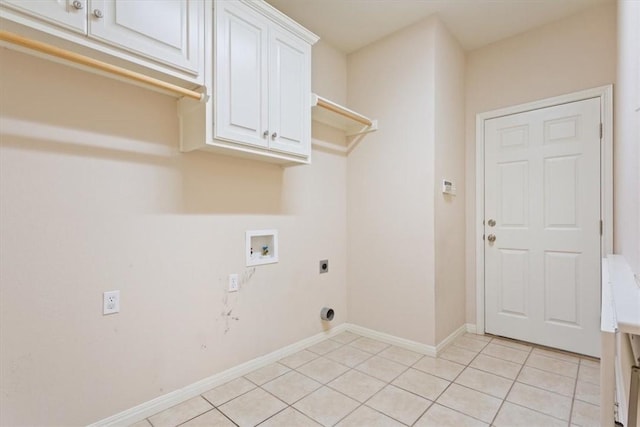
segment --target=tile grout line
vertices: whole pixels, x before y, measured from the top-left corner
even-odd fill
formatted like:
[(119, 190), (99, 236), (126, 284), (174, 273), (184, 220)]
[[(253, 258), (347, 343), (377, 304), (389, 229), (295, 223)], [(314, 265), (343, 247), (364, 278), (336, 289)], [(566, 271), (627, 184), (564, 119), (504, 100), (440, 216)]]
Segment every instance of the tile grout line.
[[(492, 374), (508, 380), (512, 381), (511, 388), (515, 382), (515, 379), (505, 377), (477, 368), (471, 366), (471, 364), (478, 356), (482, 355), (486, 357), (491, 357), (495, 359), (503, 362), (516, 363), (511, 361), (487, 354), (483, 352), (489, 344), (493, 342), (496, 337), (492, 337), (489, 341), (486, 341), (484, 347), (478, 351), (476, 355), (454, 379), (452, 380), (450, 385), (455, 383), (457, 385), (473, 391), (475, 391), (501, 400), (501, 403), (494, 417), (494, 420), (497, 415), (505, 399), (501, 399), (496, 397), (464, 385), (455, 382), (462, 374), (467, 368), (476, 369), (482, 372)], [(483, 423), (487, 423), (485, 421), (480, 419), (476, 417), (465, 413), (453, 408), (440, 404), (441, 405), (449, 409), (466, 416), (477, 420)], [(487, 424), (490, 426), (493, 424), (491, 422)], [(439, 397), (446, 392), (446, 388), (445, 390)], [(512, 347), (507, 347), (512, 349)], [(450, 387), (448, 385), (447, 389)]]
[[(571, 417), (573, 405), (575, 398), (575, 393), (578, 376), (577, 372), (575, 378), (553, 372), (532, 366), (527, 366), (530, 368), (542, 371), (542, 372), (549, 373), (564, 377), (575, 381), (573, 395), (571, 396), (566, 396), (551, 390), (518, 381), (518, 379), (520, 372), (514, 381), (514, 386), (516, 382), (533, 388), (564, 397), (570, 397), (572, 402), (570, 407), (569, 420), (565, 420), (541, 411), (513, 402), (508, 402), (514, 405), (533, 411), (567, 423), (571, 425)], [(564, 359), (556, 358), (542, 354), (536, 354), (539, 356), (555, 360), (578, 365), (578, 370), (580, 365), (580, 360), (576, 363)], [(538, 348), (546, 351), (546, 348), (538, 346), (534, 344), (530, 354), (533, 355), (535, 349)], [(522, 367), (523, 370), (526, 365), (526, 361), (530, 358), (528, 356)]]
[[(449, 383), (445, 388), (433, 401), (432, 405), (429, 406), (412, 425), (412, 426), (416, 424), (428, 411), (432, 406), (436, 404), (438, 399), (441, 397), (460, 376), (481, 353), (481, 352), (492, 340), (483, 343), (485, 344), (477, 353), (464, 367)], [(470, 415), (464, 413), (453, 408), (438, 403), (441, 406), (458, 413), (467, 416), (482, 422), (484, 421)], [(441, 360), (446, 360), (450, 362), (459, 363), (448, 359), (441, 358)], [(438, 356), (435, 357), (437, 360)], [(459, 386), (460, 384), (455, 383)], [(478, 340), (479, 342), (482, 340)]]
[[(392, 360), (390, 359), (385, 359), (400, 364), (406, 368), (392, 379), (386, 385), (383, 389), (389, 386), (394, 387), (432, 403), (430, 403), (427, 407), (417, 418), (411, 425), (415, 424), (424, 414), (435, 402), (435, 400), (428, 399), (411, 391), (405, 389), (397, 385), (393, 384), (399, 377), (403, 375), (411, 369), (416, 369), (412, 367), (426, 357), (431, 357), (426, 355), (422, 355), (422, 356), (412, 364), (408, 366)], [(368, 407), (399, 422), (404, 425), (408, 425), (403, 422), (393, 417), (389, 414), (386, 414), (374, 408), (367, 406)], [(365, 403), (372, 399), (378, 392), (368, 399)]]
[(517, 403), (509, 401), (507, 402), (511, 404), (512, 405), (517, 406), (524, 409), (540, 414), (552, 419), (566, 423), (569, 425), (569, 420), (558, 418), (557, 416), (542, 412), (539, 410), (525, 406), (522, 404)]
[(517, 381), (517, 379), (524, 368), (525, 365), (528, 360), (533, 352), (533, 346), (528, 352), (527, 356), (521, 365), (520, 368), (514, 378), (512, 383), (504, 397), (501, 402), (498, 408), (489, 425), (494, 425), (495, 422), (503, 407), (505, 402), (507, 402), (507, 397), (508, 397)]
[[(569, 420), (562, 419), (555, 416), (527, 406), (509, 401), (509, 403), (529, 410), (555, 419), (563, 422), (567, 422), (571, 426), (571, 422), (572, 414), (573, 404), (575, 400), (575, 391), (578, 379), (578, 373), (575, 378), (551, 372), (546, 370), (533, 367), (535, 369), (541, 370), (541, 371), (558, 375), (570, 379), (575, 380), (573, 396), (568, 396), (540, 387), (521, 382), (517, 379), (522, 369), (526, 366), (526, 362), (529, 357), (528, 357), (523, 364), (521, 369), (516, 377), (512, 386), (517, 382), (528, 386), (540, 390), (560, 396), (565, 397), (569, 397), (572, 403), (571, 404), (569, 416)], [(532, 355), (534, 349), (541, 348), (534, 344), (530, 354)], [(567, 362), (566, 360), (556, 359), (548, 357), (555, 360), (560, 360), (568, 363), (577, 364), (572, 362)], [(507, 401), (505, 396), (504, 401)], [(578, 363), (579, 368), (580, 363)]]
[[(229, 400), (224, 404), (228, 403), (238, 398), (258, 389), (262, 390), (276, 399), (282, 402), (286, 405), (284, 408), (272, 415), (261, 421), (256, 425), (258, 425), (263, 423), (269, 419), (285, 410), (289, 407), (288, 403), (279, 398), (268, 391), (264, 389), (260, 386), (253, 383), (256, 387), (251, 390), (244, 393), (240, 395), (235, 398)], [(228, 419), (235, 425), (238, 426), (238, 424), (226, 414), (221, 410), (217, 407), (213, 406), (216, 409)], [(286, 373), (274, 378), (275, 379), (280, 377), (286, 374)], [(249, 381), (251, 380), (246, 379)], [(221, 406), (225, 404), (220, 405)]]
[[(360, 402), (345, 394), (339, 391), (332, 388), (331, 389), (350, 398), (350, 399), (355, 400), (360, 404), (350, 412), (343, 417), (338, 420), (334, 425), (336, 425), (359, 409), (364, 406), (377, 412), (402, 424), (407, 425), (389, 415), (377, 410), (365, 404), (371, 399), (382, 390), (386, 387), (393, 384), (390, 383), (394, 381), (400, 376), (409, 370), (413, 365), (408, 366), (398, 362), (392, 360), (380, 355), (381, 353), (389, 348), (394, 347), (393, 345), (388, 345), (388, 346), (361, 362), (361, 363), (350, 369), (379, 380), (383, 381), (378, 378), (374, 377), (363, 372), (357, 370), (356, 367), (369, 360), (376, 356), (378, 356), (385, 359), (399, 364), (407, 368), (391, 380), (391, 382), (388, 382), (377, 392), (375, 393), (363, 402)], [(342, 374), (339, 377), (345, 374), (350, 371), (347, 371)], [(418, 360), (422, 360), (421, 356)], [(393, 386), (399, 388), (401, 387)]]
[[(289, 370), (271, 379), (260, 385), (251, 380), (245, 376), (239, 377), (244, 379), (249, 382), (255, 386), (254, 388), (243, 393), (235, 397), (224, 402), (217, 407), (213, 403), (208, 400), (202, 395), (199, 395), (203, 398), (228, 419), (236, 426), (238, 425), (222, 411), (219, 408), (219, 407), (251, 392), (257, 389), (262, 390), (276, 399), (282, 402), (287, 406), (268, 417), (264, 420), (263, 420), (258, 423), (261, 424), (274, 417), (287, 409), (291, 407), (294, 410), (301, 413), (304, 416), (310, 419), (312, 419), (302, 412), (296, 410), (292, 405), (303, 399), (310, 394), (321, 388), (327, 384), (323, 383), (300, 372), (295, 369), (281, 363), (280, 362), (283, 358), (273, 362), (283, 366)], [(289, 403), (284, 401), (272, 393), (268, 390), (263, 388), (262, 386), (283, 376), (289, 373), (294, 371), (320, 384), (320, 387), (305, 395), (290, 405)], [(299, 351), (307, 350), (317, 356), (317, 357), (313, 359), (298, 366), (298, 368), (302, 367), (315, 361), (321, 358), (325, 358), (325, 355), (333, 351), (343, 348), (347, 344), (332, 340), (334, 342), (340, 345), (334, 349), (327, 352), (323, 355), (315, 352), (312, 350), (308, 350), (310, 346)], [(326, 359), (342, 365), (341, 363), (334, 361), (330, 359), (326, 358)], [(342, 375), (350, 370), (346, 370)], [(199, 416), (203, 414), (197, 415)], [(250, 373), (246, 374), (249, 375)], [(312, 421), (316, 422), (315, 420)]]
[[(570, 396), (551, 390), (544, 388), (541, 386), (536, 385), (523, 382), (516, 379), (514, 381), (527, 386), (533, 388), (553, 394), (562, 397), (570, 398), (573, 399), (575, 394), (575, 386), (574, 387), (574, 393)], [(575, 380), (574, 378), (568, 377), (564, 377), (571, 380)], [(525, 366), (529, 368), (531, 367), (529, 366)], [(523, 364), (523, 368), (525, 367)]]
[[(407, 350), (417, 354), (421, 354), (421, 357), (410, 365), (406, 365), (397, 361), (381, 355), (382, 352), (392, 347), (398, 347), (390, 344), (388, 346), (373, 354), (362, 362), (346, 371), (330, 381), (330, 382), (346, 374), (351, 370), (354, 370), (360, 373), (381, 381), (381, 379), (360, 371), (356, 369), (357, 367), (376, 356), (403, 366), (405, 369), (389, 381), (384, 383), (385, 384), (379, 391), (375, 393), (363, 402), (360, 402), (345, 394), (329, 386), (329, 382), (323, 385), (359, 403), (359, 405), (339, 420), (338, 420), (336, 424), (343, 420), (363, 406), (364, 406), (400, 423), (406, 426), (406, 424), (388, 414), (382, 412), (365, 404), (381, 391), (388, 386), (392, 386), (418, 397), (432, 403), (427, 407), (427, 411), (432, 406), (435, 401), (433, 401), (415, 393), (393, 384), (394, 381), (409, 370), (413, 368), (414, 365), (427, 356), (418, 352)], [(354, 348), (366, 352), (366, 351), (353, 346), (350, 347)], [(416, 422), (421, 418), (424, 412), (417, 418)], [(344, 345), (348, 345), (357, 340), (356, 339)]]
[[(318, 422), (303, 412), (296, 409), (293, 406), (304, 398), (326, 386), (328, 383), (323, 383), (300, 372), (295, 369), (289, 368), (289, 371), (270, 380), (261, 385), (256, 384), (256, 388), (258, 388), (278, 400), (285, 404), (286, 406), (274, 414), (271, 415), (257, 424), (257, 426), (262, 424), (274, 417), (290, 408), (308, 418), (314, 422), (318, 423)], [(317, 388), (306, 394), (299, 399), (294, 402), (290, 404), (286, 402), (268, 390), (261, 386), (271, 382), (289, 373), (290, 372), (295, 372), (320, 384), (320, 387)], [(317, 355), (319, 356), (312, 360), (299, 366), (300, 367), (304, 366), (321, 358), (325, 358), (324, 355)], [(342, 375), (350, 371), (347, 369)], [(237, 425), (233, 420), (230, 421)], [(229, 402), (233, 400), (236, 398), (229, 400)], [(336, 350), (341, 347), (337, 347)], [(279, 363), (277, 361), (273, 363)], [(248, 392), (243, 394), (250, 393)], [(252, 391), (256, 389), (250, 390)], [(338, 364), (342, 365), (341, 363)]]
[[(379, 340), (355, 334), (356, 338), (348, 342), (344, 343), (334, 340), (334, 337), (328, 338), (324, 342), (330, 340), (339, 345), (333, 349), (322, 354), (309, 350), (310, 346), (300, 350), (310, 352), (316, 357), (293, 368), (281, 363), (282, 358), (273, 362), (287, 368), (287, 371), (272, 378), (260, 385), (246, 377), (249, 373), (244, 376), (237, 378), (243, 378), (254, 386), (252, 389), (247, 391), (224, 402), (217, 406), (204, 397), (204, 393), (199, 395), (203, 399), (213, 407), (181, 423), (180, 425), (187, 423), (196, 418), (215, 410), (221, 414), (234, 425), (237, 426), (235, 422), (218, 408), (257, 389), (260, 389), (279, 401), (285, 403), (285, 407), (260, 422), (261, 424), (289, 409), (297, 412), (314, 422), (319, 422), (292, 406), (324, 387), (358, 403), (356, 407), (338, 420), (333, 425), (338, 424), (364, 406), (373, 411), (400, 423), (406, 425), (405, 423), (382, 411), (366, 404), (369, 402), (384, 389), (390, 386), (397, 388), (426, 401), (430, 402), (427, 407), (417, 418), (411, 425), (415, 425), (436, 404), (438, 399), (454, 384), (467, 389), (485, 394), (496, 399), (497, 397), (483, 392), (456, 382), (478, 357), (481, 354), (488, 356), (503, 362), (516, 363), (510, 360), (482, 353), (492, 343), (496, 345), (516, 351), (525, 352), (523, 350), (514, 346), (504, 345), (499, 342), (500, 338), (491, 336), (491, 340), (477, 339), (472, 336), (467, 336), (467, 338), (483, 344), (482, 348), (476, 351), (452, 342), (451, 345), (459, 349), (476, 353), (467, 364), (460, 364), (464, 368), (451, 380), (444, 378), (427, 371), (424, 371), (415, 367), (419, 362), (427, 357), (431, 357), (453, 363), (460, 363), (454, 360), (451, 360), (436, 356), (435, 357), (399, 347)], [(319, 387), (304, 395), (291, 404), (284, 401), (263, 387), (263, 386), (284, 376), (292, 372), (294, 372), (318, 383)], [(354, 371), (358, 373), (374, 379), (383, 383), (382, 387), (362, 402), (336, 389), (328, 384), (349, 373), (350, 371)], [(392, 383), (411, 369), (449, 382), (449, 384), (432, 400)], [(297, 370), (321, 359), (332, 362), (347, 368), (347, 370), (324, 383), (313, 378)], [(377, 377), (366, 372), (361, 371), (357, 368), (375, 357), (377, 357), (403, 366), (405, 368), (388, 381)], [(540, 347), (531, 343), (526, 344), (531, 344), (526, 357), (520, 366), (514, 379), (498, 376), (512, 381), (511, 385), (505, 396), (501, 401), (490, 425), (494, 423), (504, 405), (516, 382), (550, 393), (565, 397), (567, 396), (548, 389), (518, 381), (519, 377), (530, 358), (538, 347), (543, 350), (552, 351), (544, 347)], [(556, 358), (548, 355), (535, 353), (538, 356), (568, 363), (577, 364), (578, 370), (575, 378), (560, 375), (566, 378), (570, 378), (574, 380), (569, 416), (568, 421), (556, 417), (516, 403), (510, 402), (510, 403), (541, 414), (566, 422), (570, 425), (573, 419), (573, 410), (576, 400), (582, 400), (576, 398), (577, 386), (578, 385), (580, 368), (583, 365), (581, 357), (577, 357), (577, 363), (560, 357)], [(353, 366), (350, 366), (328, 357), (326, 355), (344, 348), (348, 346), (369, 356)], [(420, 357), (409, 365), (404, 364), (380, 354), (393, 347), (397, 347), (404, 350), (420, 355)], [(388, 345), (373, 353), (351, 344), (363, 338), (386, 344)], [(444, 405), (448, 409), (468, 417), (484, 422), (485, 421)], [(544, 372), (559, 375), (553, 372), (535, 367), (531, 368), (538, 369)], [(153, 424), (148, 417), (144, 419), (153, 427)], [(492, 374), (494, 373), (477, 368), (479, 371)], [(588, 359), (589, 363), (593, 360)], [(516, 345), (520, 342), (514, 342)]]
[[(325, 387), (350, 399), (360, 404), (335, 423), (338, 423), (350, 415), (362, 406), (364, 406), (364, 402), (360, 402), (352, 397), (347, 395), (339, 390), (335, 389), (328, 384), (351, 371), (355, 371), (364, 375), (366, 374), (355, 369), (358, 366), (376, 356), (390, 346), (390, 345), (382, 349), (377, 353), (371, 353), (369, 352), (350, 345), (352, 342), (365, 337), (359, 336), (361, 338), (357, 338), (347, 343), (340, 343), (337, 341), (333, 340), (342, 345), (326, 353), (321, 355), (310, 350), (308, 348), (304, 349), (310, 351), (318, 356), (318, 357), (308, 362), (303, 364), (292, 370), (320, 384), (320, 387), (306, 394), (291, 404), (284, 402), (286, 404), (294, 410), (317, 423), (318, 421), (312, 418), (303, 412), (296, 409), (293, 405), (297, 403), (323, 387)], [(338, 364), (347, 367), (348, 369), (334, 378), (330, 379), (325, 383), (321, 382), (316, 379), (309, 376), (304, 373), (296, 370), (321, 358), (323, 358), (327, 360)], [(366, 353), (370, 356), (353, 367), (329, 358), (325, 355), (344, 347), (346, 346)], [(271, 418), (288, 408), (284, 408), (284, 409), (266, 419)], [(268, 390), (264, 390), (268, 393), (271, 394)], [(260, 423), (266, 422), (265, 420)]]
[[(229, 420), (233, 425), (237, 427), (239, 425), (236, 423), (230, 418), (216, 407), (212, 404), (212, 408), (208, 410), (177, 425), (178, 427), (183, 425), (203, 415), (215, 410), (215, 411), (219, 412), (222, 416)], [(200, 396), (204, 398), (201, 394)], [(212, 403), (208, 401), (207, 399), (207, 402)]]
[(580, 368), (582, 364), (580, 360), (580, 362), (578, 365), (578, 369), (576, 373), (576, 376), (574, 384), (573, 394), (570, 407), (569, 418), (569, 424), (568, 424), (570, 427), (573, 417), (573, 409), (575, 404), (577, 388), (578, 380), (580, 373)]

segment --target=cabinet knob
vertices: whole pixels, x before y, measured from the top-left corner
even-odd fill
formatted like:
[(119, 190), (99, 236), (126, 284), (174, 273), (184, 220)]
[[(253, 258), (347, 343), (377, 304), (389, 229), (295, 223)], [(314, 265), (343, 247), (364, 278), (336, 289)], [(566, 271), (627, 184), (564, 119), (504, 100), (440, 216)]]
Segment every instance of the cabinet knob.
[(83, 5), (81, 1), (77, 0), (75, 0), (72, 2), (72, 6), (76, 9), (79, 10), (83, 9)]
[(269, 134), (269, 131), (267, 130), (266, 129), (263, 133), (263, 138), (267, 138)]
[(94, 9), (93, 14), (95, 17), (99, 19), (103, 17), (103, 12), (99, 9)]
[(276, 139), (278, 135), (277, 134), (275, 131), (271, 136), (271, 139), (274, 140)]

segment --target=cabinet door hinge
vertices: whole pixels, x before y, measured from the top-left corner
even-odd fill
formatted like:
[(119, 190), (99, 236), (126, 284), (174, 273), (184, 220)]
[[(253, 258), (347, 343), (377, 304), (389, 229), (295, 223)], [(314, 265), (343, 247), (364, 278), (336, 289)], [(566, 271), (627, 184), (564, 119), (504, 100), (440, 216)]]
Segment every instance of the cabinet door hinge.
[(600, 220), (600, 234), (602, 237), (603, 233), (603, 222), (604, 221)]
[(603, 125), (604, 124), (600, 123), (600, 140), (604, 139), (603, 138)]

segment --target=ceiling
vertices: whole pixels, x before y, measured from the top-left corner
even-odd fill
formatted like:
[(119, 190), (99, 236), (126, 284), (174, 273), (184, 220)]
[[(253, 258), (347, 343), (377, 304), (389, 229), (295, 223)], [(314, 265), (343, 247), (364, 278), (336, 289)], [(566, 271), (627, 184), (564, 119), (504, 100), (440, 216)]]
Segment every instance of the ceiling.
[(437, 14), (466, 50), (471, 50), (579, 12), (579, 11), (614, 0), (266, 0), (272, 5), (318, 35), (326, 42), (346, 53), (351, 53), (383, 37), (433, 14)]

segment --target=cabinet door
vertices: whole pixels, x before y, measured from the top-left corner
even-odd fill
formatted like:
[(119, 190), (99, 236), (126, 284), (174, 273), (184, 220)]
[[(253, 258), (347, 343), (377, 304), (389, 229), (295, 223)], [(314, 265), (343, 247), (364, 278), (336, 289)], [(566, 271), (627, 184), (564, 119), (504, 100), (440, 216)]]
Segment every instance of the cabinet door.
[(78, 0), (75, 2), (72, 0), (34, 0), (27, 1), (23, 0), (1, 0), (0, 5), (19, 11), (32, 17), (64, 27), (70, 30), (86, 34), (87, 30), (86, 9), (88, 0)]
[(166, 0), (150, 2), (146, 1), (108, 0), (88, 0), (89, 36), (107, 43), (131, 51), (169, 66), (183, 70), (196, 75), (199, 69), (199, 51), (203, 38), (204, 1), (200, 0)]
[(310, 151), (310, 136), (311, 107), (310, 103), (311, 85), (311, 72), (310, 68), (311, 49), (309, 44), (274, 27), (270, 33), (270, 63), (269, 118), (271, 135), (269, 143), (270, 149), (300, 155), (308, 155)]
[(215, 18), (215, 73), (214, 78), (215, 116), (214, 120), (215, 138), (268, 148), (267, 93), (267, 60), (268, 26), (265, 19), (241, 4), (234, 2), (216, 1)]

